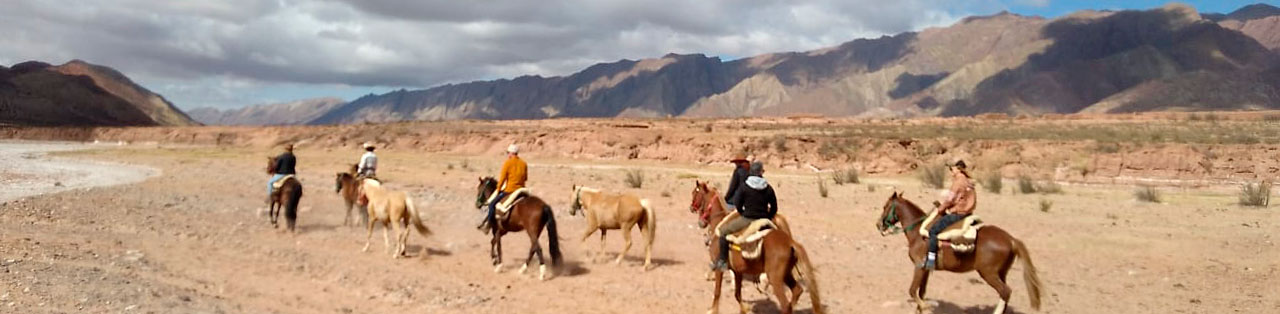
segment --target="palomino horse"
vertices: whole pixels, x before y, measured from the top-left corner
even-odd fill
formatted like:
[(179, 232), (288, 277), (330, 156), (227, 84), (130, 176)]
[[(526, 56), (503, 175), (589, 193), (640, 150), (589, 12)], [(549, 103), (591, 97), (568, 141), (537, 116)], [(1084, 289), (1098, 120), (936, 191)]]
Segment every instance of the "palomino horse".
[[(368, 218), (366, 244), (361, 251), (368, 252), (374, 226), (379, 223), (384, 227), (384, 243), (388, 250), (392, 250), (392, 257), (396, 258), (404, 255), (407, 248), (407, 239), (410, 232), (408, 227), (411, 223), (424, 238), (431, 234), (430, 230), (426, 227), (421, 218), (421, 214), (406, 193), (401, 191), (392, 191), (382, 187), (379, 181), (372, 179), (362, 179), (358, 189), (358, 202), (367, 208)], [(391, 249), (388, 233), (394, 225), (397, 238), (397, 244), (395, 249)], [(425, 258), (427, 254), (427, 249), (424, 245), (420, 256)]]
[(340, 172), (336, 173), (335, 184), (335, 192), (343, 197), (345, 213), (343, 226), (364, 224), (368, 224), (368, 215), (365, 209), (355, 210), (361, 218), (360, 222), (352, 221), (352, 210), (357, 208), (358, 190), (358, 182), (353, 165), (351, 172)]
[[(506, 219), (499, 219), (498, 223), (490, 225), (492, 237), (491, 244), (491, 256), (496, 272), (500, 272), (502, 267), (502, 259), (501, 238), (508, 232), (526, 231), (531, 243), (531, 247), (525, 262), (520, 271), (523, 275), (536, 253), (540, 263), (539, 280), (546, 280), (547, 264), (538, 240), (545, 226), (547, 232), (552, 266), (556, 268), (560, 267), (562, 259), (555, 219), (551, 207), (538, 197), (530, 195), (519, 200), (512, 204), (506, 215)], [(476, 208), (482, 208), (486, 205), (485, 200), (497, 190), (497, 182), (492, 176), (478, 179)]]
[[(757, 276), (764, 278), (762, 283), (771, 286), (783, 314), (790, 314), (805, 289), (809, 290), (814, 314), (822, 314), (823, 310), (815, 274), (805, 249), (791, 237), (791, 231), (785, 218), (781, 215), (775, 215), (774, 222), (780, 232), (771, 232), (762, 239), (763, 243), (761, 256), (755, 259), (745, 259), (739, 250), (731, 252), (729, 260), (735, 286), (735, 298), (738, 302), (743, 313), (750, 313), (750, 306), (742, 302), (741, 295), (742, 281), (748, 276)], [(728, 215), (717, 191), (703, 182), (697, 181), (692, 196), (691, 211), (700, 214), (700, 225), (707, 226), (708, 237), (714, 237), (716, 225)], [(708, 313), (718, 313), (723, 271), (711, 271), (715, 284), (715, 293), (712, 306)], [(713, 261), (718, 255), (718, 245), (709, 245), (709, 255)], [(786, 297), (788, 287), (791, 293), (790, 298)]]
[[(291, 177), (284, 180), (280, 188), (271, 197), (272, 201), (269, 207), (269, 215), (271, 223), (275, 228), (282, 209), (286, 220), (287, 231), (291, 232), (295, 232), (298, 205), (303, 193), (302, 187), (299, 181), (295, 177)], [(268, 157), (267, 174), (275, 174), (276, 161), (276, 157)]]
[(605, 193), (593, 188), (574, 186), (570, 214), (575, 216), (579, 209), (583, 211), (587, 221), (586, 231), (580, 240), (584, 242), (599, 229), (601, 236), (599, 255), (604, 253), (605, 236), (607, 230), (621, 230), (625, 241), (624, 246), (615, 260), (615, 264), (621, 263), (632, 244), (631, 237), (631, 228), (639, 224), (645, 243), (645, 262), (642, 269), (647, 271), (651, 264), (651, 252), (656, 230), (656, 217), (649, 201), (630, 194), (619, 194)]
[[(985, 281), (999, 293), (1000, 300), (993, 313), (998, 314), (1003, 313), (1012, 292), (1006, 281), (1006, 276), (1016, 259), (1022, 259), (1024, 277), (1033, 309), (1039, 310), (1042, 286), (1028, 251), (1023, 243), (998, 227), (987, 225), (978, 229), (974, 252), (957, 254), (947, 245), (941, 245), (938, 254), (938, 269), (959, 273), (963, 273), (976, 270)], [(915, 270), (914, 277), (908, 293), (917, 304), (917, 312), (923, 312), (929, 308), (924, 299), (930, 271), (916, 267), (922, 261), (927, 252), (927, 241), (917, 232), (927, 215), (918, 207), (895, 191), (883, 206), (882, 213), (876, 225), (884, 236), (900, 231), (905, 231), (908, 247), (908, 255)]]

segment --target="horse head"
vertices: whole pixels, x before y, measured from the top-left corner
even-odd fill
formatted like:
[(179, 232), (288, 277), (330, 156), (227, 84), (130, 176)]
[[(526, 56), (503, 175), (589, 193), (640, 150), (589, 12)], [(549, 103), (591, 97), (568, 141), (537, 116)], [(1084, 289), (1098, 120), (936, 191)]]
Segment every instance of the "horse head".
[(268, 163), (266, 169), (267, 173), (270, 174), (274, 174), (276, 169), (276, 162), (277, 158), (274, 156), (269, 156), (267, 157)]
[(578, 211), (582, 210), (581, 197), (581, 191), (582, 187), (578, 186), (576, 184), (572, 186), (572, 192), (573, 196), (572, 197), (570, 215), (575, 216)]
[(695, 187), (692, 193), (692, 199), (690, 207), (691, 212), (698, 214), (699, 226), (704, 228), (711, 223), (710, 220), (712, 217), (716, 200), (718, 196), (716, 191), (712, 187), (708, 186), (705, 182), (695, 181)]
[[(343, 183), (350, 180), (354, 178), (350, 173), (341, 172), (337, 172), (335, 180), (335, 193), (340, 193), (343, 187)], [(356, 182), (352, 182), (353, 185)]]
[(491, 177), (481, 177), (477, 186), (476, 209), (484, 208), (485, 202), (492, 193), (497, 190), (497, 182), (495, 178)]
[(706, 190), (703, 182), (695, 180), (695, 186), (691, 193), (691, 203), (689, 209), (691, 213), (699, 213), (703, 208), (704, 198), (705, 198), (704, 194)]
[[(923, 214), (918, 207), (904, 197), (902, 193), (895, 191), (888, 199), (882, 207), (882, 212), (876, 223), (876, 228), (881, 232), (882, 236), (893, 234), (905, 230), (898, 225), (909, 220), (916, 220), (915, 224), (921, 223), (916, 219)], [(906, 227), (905, 232), (914, 229), (914, 225)]]

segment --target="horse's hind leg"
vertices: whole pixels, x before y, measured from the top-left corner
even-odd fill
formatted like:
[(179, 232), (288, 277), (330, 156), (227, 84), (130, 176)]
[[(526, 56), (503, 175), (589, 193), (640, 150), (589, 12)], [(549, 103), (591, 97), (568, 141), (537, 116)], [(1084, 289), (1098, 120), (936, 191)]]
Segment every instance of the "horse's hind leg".
[(621, 231), (623, 235), (624, 241), (624, 245), (622, 249), (617, 257), (614, 262), (616, 264), (621, 264), (630, 248), (632, 246), (631, 229), (633, 225), (629, 224), (623, 226)]
[(987, 269), (979, 269), (979, 274), (988, 284), (998, 292), (1000, 299), (992, 314), (1000, 314), (1004, 313), (1008, 301), (1011, 295), (1011, 289), (1000, 277), (999, 270), (995, 271)]
[[(585, 230), (587, 231), (582, 235), (580, 243), (585, 247), (585, 241), (589, 239), (590, 237), (598, 228), (589, 224)], [(596, 256), (599, 252), (588, 252), (588, 259), (594, 261)]]
[(743, 301), (741, 295), (742, 289), (742, 283), (744, 279), (744, 275), (738, 274), (733, 276), (734, 284), (734, 295), (735, 299), (739, 305), (741, 313), (745, 314), (751, 312), (751, 306)]
[(384, 235), (384, 243), (385, 251), (389, 251), (392, 250), (390, 242), (390, 238), (389, 234), (391, 227), (392, 224), (388, 221), (383, 223)]
[[(792, 300), (787, 297), (787, 290), (785, 285), (782, 281), (774, 280), (769, 283), (773, 288), (774, 293), (777, 300), (782, 314), (792, 314), (794, 303), (795, 305), (794, 299), (799, 297), (799, 293), (795, 290), (800, 286), (792, 287), (791, 291), (793, 292)], [(777, 276), (785, 276), (785, 274), (774, 274), (770, 277)]]
[(784, 284), (791, 289), (791, 294), (790, 303), (793, 307), (798, 301), (804, 290), (802, 285), (797, 281), (793, 275), (786, 275), (784, 280)]

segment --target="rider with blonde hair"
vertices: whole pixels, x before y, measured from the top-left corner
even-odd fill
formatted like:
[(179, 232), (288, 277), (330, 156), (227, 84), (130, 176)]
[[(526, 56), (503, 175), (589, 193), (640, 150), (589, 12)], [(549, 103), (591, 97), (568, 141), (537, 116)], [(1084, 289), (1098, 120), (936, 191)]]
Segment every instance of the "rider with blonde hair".
[(950, 225), (960, 221), (971, 214), (976, 207), (976, 191), (967, 170), (967, 166), (963, 160), (958, 159), (948, 167), (952, 175), (952, 183), (946, 197), (937, 209), (940, 216), (935, 224), (929, 227), (928, 252), (925, 260), (920, 267), (931, 271), (936, 268), (937, 253), (939, 249), (937, 236)]
[(508, 158), (503, 164), (498, 177), (498, 189), (490, 201), (486, 215), (481, 223), (477, 228), (488, 233), (490, 226), (496, 226), (495, 215), (497, 204), (501, 202), (507, 197), (518, 190), (525, 187), (526, 182), (528, 178), (527, 165), (523, 160), (519, 158), (519, 147), (515, 144), (510, 144), (507, 149)]

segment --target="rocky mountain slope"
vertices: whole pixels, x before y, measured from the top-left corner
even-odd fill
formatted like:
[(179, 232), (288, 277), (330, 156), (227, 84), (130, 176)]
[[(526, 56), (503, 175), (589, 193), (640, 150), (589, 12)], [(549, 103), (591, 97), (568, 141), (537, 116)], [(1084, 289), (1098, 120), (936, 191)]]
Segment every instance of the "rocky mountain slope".
[(96, 125), (129, 126), (168, 125), (174, 126), (199, 125), (197, 123), (162, 97), (138, 85), (115, 69), (74, 60), (57, 67), (43, 62), (31, 61), (17, 64), (10, 68), (0, 67), (0, 124), (57, 126), (62, 125)]
[(238, 109), (222, 110), (214, 108), (197, 108), (189, 111), (190, 116), (201, 123), (208, 125), (291, 125), (302, 124), (315, 119), (340, 105), (345, 104), (344, 100), (337, 98), (315, 98), (283, 103), (255, 105)]
[(457, 119), (531, 119), (560, 117), (769, 116), (807, 114), (835, 116), (948, 116), (999, 113), (1018, 114), (1206, 110), (1238, 110), (1280, 107), (1280, 74), (1275, 7), (1259, 4), (1228, 14), (1200, 14), (1192, 8), (1175, 4), (1146, 11), (1083, 11), (1053, 19), (1008, 14), (967, 18), (953, 25), (873, 39), (858, 39), (838, 46), (813, 51), (769, 54), (729, 61), (697, 54), (598, 64), (568, 76), (546, 77), (535, 76), (447, 85), (423, 90), (405, 90), (363, 97), (312, 120), (314, 124)]

